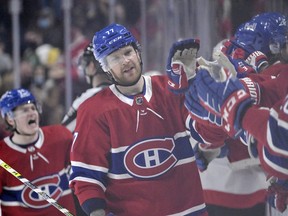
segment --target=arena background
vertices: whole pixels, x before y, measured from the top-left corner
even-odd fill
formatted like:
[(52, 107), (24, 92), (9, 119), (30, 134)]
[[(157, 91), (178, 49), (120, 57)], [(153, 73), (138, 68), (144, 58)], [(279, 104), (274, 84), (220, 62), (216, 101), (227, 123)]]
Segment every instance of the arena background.
[(166, 61), (171, 43), (181, 38), (199, 38), (201, 42), (199, 54), (207, 59), (211, 59), (212, 48), (221, 40), (232, 36), (239, 25), (259, 13), (271, 11), (280, 12), (287, 15), (288, 0), (61, 0), (0, 0), (0, 94), (11, 88), (24, 87), (31, 90), (43, 105), (46, 120), (42, 124), (50, 124), (59, 123), (74, 99), (88, 87), (81, 72), (77, 69), (77, 61), (84, 48), (91, 40), (95, 32), (110, 23), (116, 22), (125, 25), (137, 38), (142, 46), (142, 55), (145, 72), (157, 71), (164, 74)]

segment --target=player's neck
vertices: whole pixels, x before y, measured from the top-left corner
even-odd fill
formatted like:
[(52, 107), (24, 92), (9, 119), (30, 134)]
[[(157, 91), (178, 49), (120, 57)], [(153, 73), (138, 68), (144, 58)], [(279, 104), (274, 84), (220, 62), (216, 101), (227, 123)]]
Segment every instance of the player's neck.
[(27, 145), (27, 144), (35, 142), (38, 138), (39, 134), (39, 132), (35, 133), (34, 133), (30, 135), (24, 134), (26, 135), (19, 134), (15, 132), (11, 138), (12, 142), (18, 145)]
[(141, 76), (141, 77), (135, 85), (131, 86), (121, 86), (117, 85), (116, 87), (118, 91), (124, 95), (130, 96), (132, 95), (136, 95), (142, 92), (143, 90), (144, 84), (145, 82), (143, 76)]

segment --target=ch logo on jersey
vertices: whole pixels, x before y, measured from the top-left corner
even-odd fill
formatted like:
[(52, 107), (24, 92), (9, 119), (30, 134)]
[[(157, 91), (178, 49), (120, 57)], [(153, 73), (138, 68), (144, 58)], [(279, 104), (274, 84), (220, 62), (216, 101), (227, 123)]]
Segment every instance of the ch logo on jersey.
[[(61, 196), (63, 192), (59, 185), (60, 185), (60, 177), (57, 175), (52, 175), (54, 176), (49, 176), (38, 179), (32, 182), (35, 185), (49, 196), (55, 200), (57, 201)], [(25, 204), (30, 207), (38, 209), (47, 207), (52, 204), (50, 204), (39, 195), (28, 187), (27, 188), (26, 186), (22, 192), (22, 199)]]
[(133, 176), (139, 178), (154, 178), (159, 176), (165, 173), (173, 167), (177, 161), (176, 157), (173, 154), (173, 150), (175, 147), (174, 139), (170, 138), (166, 138), (162, 139), (152, 139), (143, 141), (135, 144), (128, 148), (125, 154), (124, 159), (124, 164), (127, 171)]

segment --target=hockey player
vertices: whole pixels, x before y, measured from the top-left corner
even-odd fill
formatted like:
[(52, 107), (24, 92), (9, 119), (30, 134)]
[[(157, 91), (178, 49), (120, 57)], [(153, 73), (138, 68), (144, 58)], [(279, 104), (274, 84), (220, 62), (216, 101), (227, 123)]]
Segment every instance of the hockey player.
[[(268, 187), (266, 176), (260, 166), (259, 160), (250, 157), (247, 147), (241, 143), (239, 139), (235, 140), (229, 138), (224, 140), (225, 145), (222, 148), (222, 153), (217, 158), (209, 157), (207, 159), (207, 154), (211, 154), (211, 152), (218, 153), (205, 148), (206, 145), (200, 144), (196, 147), (197, 159), (200, 170), (201, 170), (200, 175), (204, 192), (204, 197), (208, 211), (211, 216), (227, 216), (231, 215), (260, 216), (265, 215), (265, 211), (266, 191)], [(252, 90), (255, 86), (251, 85), (250, 87)], [(218, 179), (212, 182), (211, 179)], [(220, 52), (221, 46), (218, 48)]]
[[(242, 215), (249, 216), (263, 216), (265, 213), (265, 198), (267, 186), (265, 175), (256, 160), (250, 159), (247, 149), (242, 145), (235, 145), (236, 140), (226, 140), (227, 135), (225, 134), (224, 140), (221, 138), (218, 145), (223, 147), (207, 152), (205, 160), (199, 159), (202, 149), (199, 150), (200, 145), (196, 144), (194, 148), (197, 160), (196, 161), (200, 170), (201, 170), (200, 174), (202, 185), (204, 192), (204, 197), (209, 215), (214, 216), (238, 216)], [(168, 74), (171, 78), (171, 83), (176, 83), (172, 79), (177, 77), (176, 76), (172, 77), (170, 74), (177, 72), (176, 68), (182, 69), (182, 75), (185, 76), (185, 67), (182, 67), (182, 63), (177, 60), (177, 56), (173, 56), (171, 62), (168, 58)], [(180, 50), (182, 43), (182, 47), (189, 47), (190, 39), (177, 42), (173, 45)], [(207, 144), (206, 142), (200, 138), (205, 138), (199, 130), (195, 137), (195, 138), (199, 137), (198, 142)], [(207, 169), (206, 158), (211, 156), (210, 160), (214, 159), (209, 165)], [(213, 141), (220, 137), (214, 136), (211, 140), (211, 145), (214, 145)], [(190, 86), (193, 82), (193, 78), (189, 80)], [(213, 130), (217, 129), (217, 127), (209, 127)], [(173, 71), (169, 68), (172, 64)], [(200, 108), (200, 112), (206, 109)], [(217, 156), (221, 158), (213, 159)], [(186, 79), (183, 77), (182, 81)], [(171, 85), (170, 88), (175, 87)], [(226, 154), (228, 150), (229, 155)], [(179, 90), (171, 89), (175, 91)], [(249, 188), (247, 185), (249, 182)]]
[[(26, 89), (21, 88), (8, 91), (0, 98), (0, 104), (1, 114), (7, 125), (7, 128), (11, 131), (11, 135), (6, 137), (0, 141), (0, 158), (20, 173), (61, 205), (66, 208), (74, 214), (75, 210), (73, 202), (72, 193), (68, 183), (68, 170), (70, 167), (70, 160), (69, 156), (71, 144), (73, 140), (71, 132), (61, 125), (48, 126), (39, 128), (39, 118), (40, 108), (36, 102), (35, 97)], [(0, 215), (5, 216), (11, 216), (20, 215), (27, 216), (33, 215), (37, 216), (50, 215), (63, 215), (63, 213), (57, 209), (14, 177), (4, 169), (0, 169), (0, 200), (1, 206), (0, 211)]]
[[(241, 176), (237, 177), (237, 170), (232, 172), (228, 172), (233, 168), (233, 162), (229, 168), (227, 165), (226, 170), (223, 174), (223, 184), (217, 184), (220, 185), (225, 185), (226, 187), (227, 188), (223, 188), (224, 195), (230, 190), (226, 186), (231, 184), (229, 184), (229, 179), (232, 180), (234, 176), (235, 177), (234, 179), (233, 190), (235, 194), (233, 195), (231, 192), (230, 197), (232, 197), (237, 198), (237, 194), (240, 199), (242, 195), (242, 202), (241, 200), (236, 201), (232, 199), (229, 200), (233, 200), (229, 207), (236, 207), (235, 204), (239, 207), (249, 203), (253, 203), (250, 201), (257, 201), (257, 199), (248, 199), (252, 197), (247, 194), (246, 195), (249, 196), (245, 198), (245, 192), (247, 193), (248, 189), (252, 190), (251, 186), (255, 183), (255, 184), (260, 190), (260, 187), (262, 181), (262, 186), (265, 186), (263, 176), (264, 178), (263, 172), (262, 175), (262, 180), (260, 180), (261, 173), (260, 169), (259, 172), (258, 170), (259, 175), (258, 177), (254, 176), (254, 178), (250, 179), (253, 181), (252, 184), (249, 181), (249, 187), (244, 186), (246, 187), (239, 188), (241, 190), (237, 192), (236, 191), (235, 189), (238, 182), (241, 187), (241, 182), (243, 182), (244, 178), (251, 176), (251, 171), (253, 175), (257, 175), (255, 171), (257, 170), (257, 166), (256, 169), (250, 169), (250, 174), (246, 172), (246, 176), (241, 178)], [(204, 122), (203, 119), (206, 121), (210, 120), (210, 125), (212, 125), (212, 127), (210, 127), (208, 123), (208, 128), (209, 128), (213, 129), (209, 131), (208, 132), (207, 134), (207, 126), (204, 126), (204, 129), (202, 128), (197, 128), (199, 133), (200, 133), (205, 140), (204, 141), (208, 146), (212, 145), (216, 145), (215, 144), (219, 146), (223, 145), (224, 141), (227, 142), (227, 135), (223, 134), (220, 129), (220, 133), (214, 132), (218, 130), (215, 124), (221, 124), (221, 119), (214, 115), (210, 115), (207, 111), (205, 112), (204, 113), (205, 109), (200, 105), (196, 109), (195, 103), (196, 105), (196, 99), (190, 96), (190, 98), (188, 102), (186, 102), (186, 106), (188, 103), (188, 108), (194, 106), (194, 111), (193, 115), (195, 120), (195, 118), (200, 119), (201, 122)], [(252, 32), (252, 34), (248, 32), (242, 32), (240, 33), (243, 39), (243, 34), (247, 42), (247, 40), (247, 38), (249, 42), (255, 42), (255, 44), (249, 44), (251, 46), (246, 47), (251, 49), (253, 50), (249, 52), (251, 53), (259, 48), (259, 49), (267, 54), (268, 54), (267, 50), (269, 50), (269, 40), (269, 36), (265, 36), (268, 34), (264, 32), (263, 31), (263, 27), (261, 31), (262, 32)], [(205, 175), (204, 180), (208, 179), (207, 180), (208, 184), (205, 183), (206, 181), (204, 183), (203, 187), (205, 188), (207, 185), (213, 190), (214, 188), (215, 190), (214, 194), (218, 193), (215, 188), (217, 187), (215, 182), (213, 185)], [(253, 90), (257, 90), (257, 85), (253, 84), (253, 81), (249, 82), (249, 77), (244, 80), (246, 81), (246, 85), (249, 86), (250, 90), (255, 89)], [(233, 214), (232, 213), (232, 209), (231, 208), (230, 213), (226, 215), (233, 215), (243, 214), (244, 209), (239, 209), (237, 213), (237, 209), (235, 209)], [(257, 60), (258, 61), (254, 61), (254, 66), (258, 66), (262, 65), (259, 63), (265, 62), (262, 60), (265, 60), (265, 55), (264, 58), (258, 59), (260, 58), (253, 58)], [(262, 213), (261, 213), (255, 209), (255, 213), (253, 213), (253, 209), (250, 209), (250, 210), (250, 215), (255, 215), (258, 213), (260, 215), (264, 215), (263, 210)], [(243, 167), (242, 166), (242, 170), (238, 171), (238, 175), (242, 172), (245, 176), (245, 170), (249, 172), (249, 167), (243, 169)], [(250, 28), (261, 27), (256, 25), (258, 23), (254, 22), (250, 22)], [(266, 21), (266, 25), (268, 25), (268, 30), (272, 30), (273, 24)], [(281, 27), (283, 24), (283, 19), (280, 19), (280, 20), (277, 26)], [(227, 205), (228, 208), (227, 201), (226, 203), (221, 202), (221, 199), (218, 199), (220, 205)], [(261, 53), (257, 51), (256, 56), (255, 53), (251, 56), (260, 57), (264, 57), (257, 54)], [(225, 166), (226, 162), (224, 160), (224, 163), (222, 158), (218, 160), (222, 160), (222, 167)], [(239, 147), (241, 146), (236, 146), (233, 142), (232, 145), (232, 150), (236, 149), (233, 147)], [(211, 215), (224, 215), (223, 210), (222, 213), (219, 214), (215, 213)], [(212, 169), (217, 169), (217, 166), (212, 166), (214, 167), (210, 167), (210, 171)], [(230, 160), (232, 155), (231, 154), (232, 152), (230, 148), (229, 156)], [(241, 163), (237, 162), (239, 163), (234, 163), (237, 168)], [(204, 163), (199, 165), (204, 167), (208, 165)], [(249, 165), (249, 161), (248, 160), (243, 164)], [(257, 67), (251, 68), (250, 66), (251, 70), (258, 69)], [(262, 187), (262, 198), (263, 196), (263, 189), (266, 187)], [(247, 64), (242, 59), (241, 63)], [(239, 156), (240, 151), (237, 152), (238, 156), (238, 160), (240, 155)], [(211, 196), (210, 199), (212, 198), (212, 202), (214, 202), (213, 196)], [(255, 181), (260, 179), (259, 183), (255, 182)], [(244, 75), (243, 71), (240, 72), (242, 72), (241, 76), (243, 76)], [(222, 196), (220, 196), (226, 198), (230, 196)], [(245, 215), (249, 215), (249, 213), (247, 212), (246, 213)], [(261, 16), (266, 16), (268, 15), (266, 14)], [(252, 94), (256, 97), (258, 95)], [(274, 16), (276, 14), (272, 14), (274, 18)], [(256, 91), (252, 93), (257, 93), (257, 91)], [(209, 172), (207, 173), (209, 174), (213, 171)], [(256, 193), (256, 189), (255, 187), (254, 189)], [(226, 212), (229, 212), (227, 208)], [(176, 80), (175, 77), (174, 75), (174, 80)], [(218, 190), (221, 191), (220, 187)], [(258, 193), (257, 198), (260, 194)], [(267, 16), (271, 16), (271, 14), (270, 14)], [(259, 30), (259, 28), (254, 31)], [(245, 59), (249, 56), (247, 55)], [(240, 65), (235, 64), (235, 65), (239, 66)], [(210, 193), (209, 191), (209, 195), (212, 195)], [(211, 155), (211, 152), (208, 153)], [(248, 211), (249, 211), (247, 208), (246, 211)], [(280, 18), (284, 17), (280, 16)], [(275, 17), (275, 21), (277, 21), (276, 19)], [(249, 45), (246, 43), (246, 44), (244, 45)], [(168, 70), (168, 74), (169, 76), (169, 72)], [(271, 76), (269, 76), (270, 78), (271, 80)], [(211, 164), (215, 165), (215, 163)], [(206, 135), (205, 132), (203, 132), (206, 131)], [(261, 46), (266, 46), (264, 47)], [(261, 48), (266, 48), (264, 49)], [(207, 201), (207, 196), (206, 199)]]
[[(269, 201), (271, 204), (282, 212), (284, 205), (286, 209), (287, 201), (287, 182), (284, 181), (287, 179), (287, 155), (274, 151), (280, 147), (274, 147), (274, 144), (267, 145), (265, 140), (258, 139), (259, 136), (265, 134), (259, 127), (265, 125), (265, 118), (263, 119), (262, 124), (258, 124), (259, 120), (250, 121), (258, 115), (251, 115), (246, 120), (249, 130), (243, 127), (246, 132), (254, 131), (253, 137), (256, 137), (258, 152), (252, 142), (249, 146), (250, 151), (252, 156), (259, 153), (259, 158), (261, 162), (261, 166), (269, 176), (274, 176), (280, 178), (280, 180), (273, 183), (269, 189)], [(217, 86), (220, 85), (225, 91), (224, 99), (231, 102), (229, 109), (225, 109), (225, 116), (222, 112), (223, 121), (221, 124), (223, 129), (232, 137), (238, 137), (241, 132), (241, 128), (239, 128), (239, 122), (244, 121), (245, 115), (241, 121), (245, 109), (250, 105), (252, 100), (248, 97), (240, 94), (239, 91), (235, 98), (238, 99), (237, 95), (241, 95), (241, 101), (239, 97), (238, 103), (227, 99), (228, 98), (232, 98), (233, 83), (238, 83), (231, 79), (223, 84), (215, 82), (206, 73), (201, 80), (199, 77), (195, 82), (196, 86), (201, 86), (196, 88), (199, 95), (205, 107), (211, 112), (211, 109), (219, 111), (221, 105), (225, 108), (224, 104), (219, 104), (219, 101), (221, 97), (221, 88)], [(288, 68), (287, 64), (275, 64), (260, 72), (262, 75), (250, 74), (246, 79), (250, 79), (250, 85), (256, 82), (261, 96), (255, 98), (258, 102), (259, 105), (272, 108), (276, 103), (282, 103), (287, 93), (287, 72)], [(280, 20), (278, 29), (273, 29), (273, 22), (278, 20), (273, 18), (272, 22), (264, 23), (267, 30), (269, 30), (272, 35), (269, 42), (273, 44), (271, 51), (273, 54), (277, 54), (279, 59), (283, 61), (287, 57), (286, 38), (287, 31), (286, 20), (283, 16), (279, 16)], [(232, 123), (236, 121), (237, 130), (235, 130)], [(271, 133), (271, 137), (280, 137), (272, 132)], [(269, 137), (269, 143), (273, 143), (275, 139), (274, 140)], [(247, 83), (244, 82), (247, 91)], [(217, 93), (219, 98), (215, 97)], [(243, 88), (242, 84), (236, 87), (240, 86)], [(195, 102), (197, 99), (193, 98)]]
[(111, 82), (108, 77), (102, 69), (99, 62), (94, 58), (93, 51), (93, 45), (91, 42), (85, 49), (83, 54), (82, 55), (79, 59), (79, 68), (84, 74), (86, 78), (87, 83), (92, 87), (88, 89), (77, 98), (74, 100), (72, 105), (67, 113), (64, 117), (62, 121), (62, 124), (66, 126), (71, 132), (74, 132), (76, 121), (77, 111), (80, 105), (81, 104), (87, 99), (94, 95), (100, 91), (105, 87), (106, 87), (111, 84)]
[(94, 54), (104, 70), (112, 79), (114, 84), (85, 101), (80, 107), (78, 111), (74, 142), (71, 152), (72, 173), (70, 183), (87, 215), (93, 216), (98, 215), (104, 215), (110, 212), (118, 216), (151, 215), (207, 215), (204, 202), (200, 180), (191, 143), (192, 139), (187, 131), (190, 119), (187, 111), (184, 106), (184, 98), (175, 96), (166, 89), (167, 78), (163, 76), (143, 76), (141, 54), (139, 45), (135, 38), (124, 26), (117, 24), (112, 24), (95, 33), (93, 41)]
[[(269, 192), (274, 192), (272, 205), (282, 212), (286, 209), (288, 202), (288, 189), (287, 185), (288, 175), (288, 149), (286, 144), (288, 135), (287, 106), (288, 83), (287, 70), (280, 74), (274, 79), (266, 85), (261, 87), (266, 88), (264, 92), (268, 90), (273, 91), (278, 85), (278, 90), (273, 92), (275, 93), (271, 101), (275, 100), (273, 107), (269, 109), (266, 107), (261, 107), (254, 105), (250, 95), (246, 92), (241, 82), (237, 79), (229, 78), (225, 83), (217, 82), (212, 78), (207, 70), (201, 69), (198, 73), (196, 79), (196, 87), (200, 98), (203, 102), (203, 107), (216, 114), (220, 114), (223, 120), (221, 127), (233, 138), (239, 131), (244, 130), (254, 139), (248, 140), (251, 153), (254, 157), (259, 157), (262, 167), (269, 176), (273, 176), (280, 180), (281, 184), (273, 182)], [(213, 102), (209, 99), (213, 97)], [(209, 84), (210, 88), (206, 88)]]

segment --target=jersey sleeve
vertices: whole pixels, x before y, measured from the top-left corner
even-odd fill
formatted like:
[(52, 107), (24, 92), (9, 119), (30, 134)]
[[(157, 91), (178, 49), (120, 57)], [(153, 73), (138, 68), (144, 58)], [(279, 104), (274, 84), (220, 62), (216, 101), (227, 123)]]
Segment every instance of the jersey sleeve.
[[(271, 175), (276, 176), (280, 178), (287, 178), (288, 168), (288, 149), (287, 145), (288, 139), (288, 97), (284, 99), (275, 104), (270, 110), (256, 107), (255, 106), (248, 109), (243, 118), (242, 124), (243, 128), (257, 140), (257, 147), (260, 161), (262, 166), (267, 173)], [(251, 119), (256, 119), (252, 122)]]
[(104, 193), (106, 189), (106, 178), (108, 171), (108, 162), (110, 146), (109, 143), (109, 130), (105, 123), (105, 117), (93, 114), (95, 112), (95, 108), (83, 105), (85, 106), (80, 106), (77, 116), (77, 122), (74, 134), (74, 139), (71, 150), (71, 158), (72, 172), (70, 180), (70, 185), (75, 192), (75, 194), (78, 198), (81, 205), (85, 203), (85, 207), (90, 209), (85, 209), (86, 212), (91, 212), (96, 209), (105, 208)]

